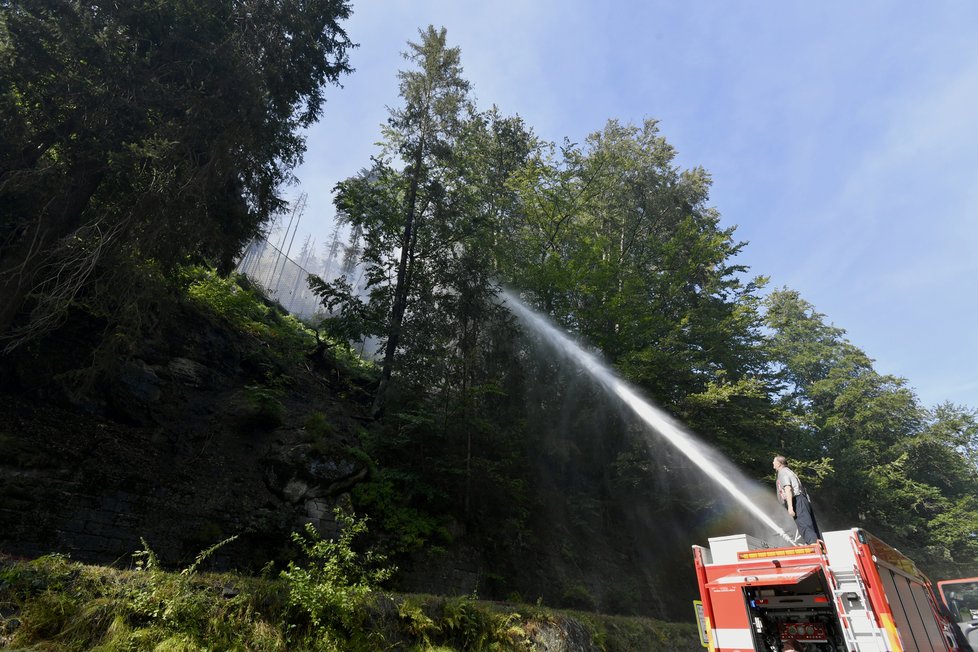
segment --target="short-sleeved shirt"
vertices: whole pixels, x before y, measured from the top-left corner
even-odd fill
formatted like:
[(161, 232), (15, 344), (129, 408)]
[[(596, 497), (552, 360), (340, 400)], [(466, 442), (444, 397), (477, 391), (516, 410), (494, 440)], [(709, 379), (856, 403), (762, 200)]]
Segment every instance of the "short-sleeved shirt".
[(808, 495), (797, 475), (789, 467), (781, 467), (777, 473), (777, 478), (776, 482), (778, 497), (781, 503), (785, 503), (784, 486), (791, 485), (793, 496)]

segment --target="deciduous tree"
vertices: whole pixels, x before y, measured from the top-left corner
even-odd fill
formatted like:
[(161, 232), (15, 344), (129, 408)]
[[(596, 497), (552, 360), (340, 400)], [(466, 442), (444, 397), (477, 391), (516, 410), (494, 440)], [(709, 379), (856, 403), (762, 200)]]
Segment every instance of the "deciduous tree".
[[(933, 567), (950, 567), (974, 559), (974, 523), (978, 522), (978, 488), (975, 461), (975, 414), (946, 404), (930, 411), (923, 408), (904, 379), (878, 373), (869, 357), (846, 339), (844, 330), (825, 323), (825, 318), (793, 290), (775, 290), (766, 300), (766, 321), (771, 330), (768, 351), (782, 383), (780, 392), (772, 397), (794, 420), (784, 433), (785, 452), (810, 462), (826, 458), (832, 464), (815, 499), (850, 523), (859, 523), (897, 545), (913, 557)], [(954, 543), (955, 534), (971, 527), (969, 539)]]

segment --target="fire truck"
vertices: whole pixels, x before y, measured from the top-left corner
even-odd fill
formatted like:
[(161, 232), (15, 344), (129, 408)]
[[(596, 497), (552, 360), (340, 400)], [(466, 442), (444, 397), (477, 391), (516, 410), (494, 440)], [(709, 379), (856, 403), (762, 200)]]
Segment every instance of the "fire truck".
[(709, 547), (693, 546), (695, 566), (701, 600), (698, 609), (704, 646), (712, 652), (810, 652), (835, 651), (858, 652), (957, 652), (971, 649), (961, 639), (949, 614), (935, 597), (929, 581), (908, 557), (861, 528), (823, 533), (823, 539), (812, 545), (775, 547), (746, 534), (709, 539)]
[(939, 594), (948, 610), (948, 617), (957, 625), (960, 638), (973, 649), (978, 648), (978, 577), (971, 577), (939, 581), (937, 585)]

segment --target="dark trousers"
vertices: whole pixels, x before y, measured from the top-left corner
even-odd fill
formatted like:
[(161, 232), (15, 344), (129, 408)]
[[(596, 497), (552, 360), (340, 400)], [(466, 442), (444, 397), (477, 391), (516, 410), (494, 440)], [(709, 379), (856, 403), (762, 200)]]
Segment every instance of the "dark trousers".
[(806, 544), (813, 544), (821, 537), (810, 502), (807, 496), (803, 494), (798, 496), (793, 496), (793, 504), (795, 515), (795, 523), (799, 534)]

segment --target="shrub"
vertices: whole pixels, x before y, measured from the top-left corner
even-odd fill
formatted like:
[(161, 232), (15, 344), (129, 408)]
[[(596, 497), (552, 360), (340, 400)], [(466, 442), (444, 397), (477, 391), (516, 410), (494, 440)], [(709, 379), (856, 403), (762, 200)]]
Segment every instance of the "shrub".
[[(354, 502), (370, 513), (375, 515), (382, 527), (383, 532), (390, 537), (386, 544), (392, 554), (408, 554), (423, 548), (429, 552), (438, 552), (444, 550), (444, 544), (452, 542), (452, 536), (445, 522), (445, 518), (404, 504), (404, 491), (395, 485), (395, 480), (390, 477), (397, 474), (380, 470), (371, 481), (358, 484), (352, 491)], [(403, 476), (394, 479), (402, 480)]]
[(582, 584), (576, 583), (564, 587), (560, 600), (562, 605), (573, 609), (594, 610), (596, 607), (596, 602), (588, 589)]
[(509, 650), (521, 652), (532, 649), (532, 643), (523, 623), (524, 619), (519, 613), (500, 611), (471, 597), (465, 596), (448, 598), (421, 596), (405, 598), (398, 606), (398, 614), (403, 631), (410, 639), (418, 642), (423, 650), (441, 650), (496, 651)]
[(240, 327), (252, 326), (266, 321), (271, 310), (254, 290), (243, 288), (231, 278), (221, 278), (212, 270), (201, 267), (189, 267), (182, 270), (182, 277), (187, 286), (187, 293), (190, 298)]
[(360, 618), (366, 597), (382, 583), (391, 577), (396, 569), (387, 565), (384, 557), (373, 552), (359, 553), (354, 548), (354, 540), (366, 532), (366, 519), (338, 507), (335, 511), (336, 519), (342, 525), (338, 539), (322, 539), (312, 524), (307, 524), (304, 531), (293, 533), (292, 538), (308, 561), (303, 567), (291, 561), (282, 575), (289, 585), (289, 604), (307, 616), (312, 627), (329, 640), (344, 639), (360, 625)]
[(312, 348), (316, 341), (312, 330), (293, 316), (286, 314), (281, 307), (271, 304), (262, 295), (258, 289), (239, 276), (220, 278), (214, 270), (202, 267), (186, 267), (181, 270), (181, 279), (188, 297), (194, 302), (227, 321), (236, 328), (261, 340), (280, 356), (295, 358)]

